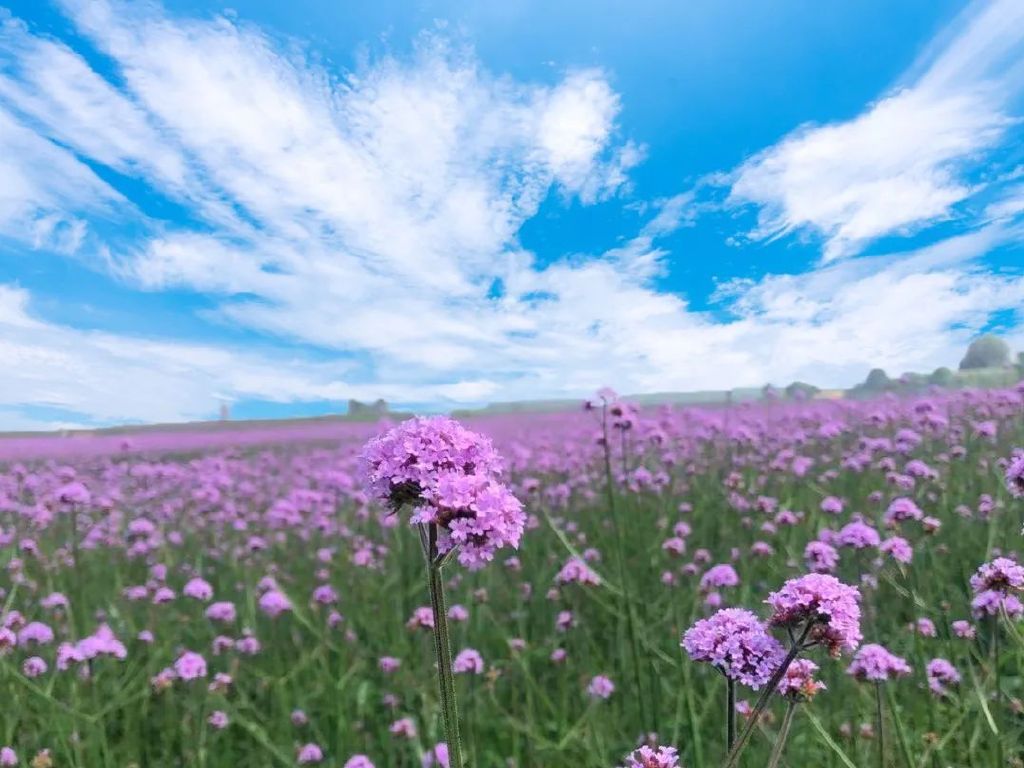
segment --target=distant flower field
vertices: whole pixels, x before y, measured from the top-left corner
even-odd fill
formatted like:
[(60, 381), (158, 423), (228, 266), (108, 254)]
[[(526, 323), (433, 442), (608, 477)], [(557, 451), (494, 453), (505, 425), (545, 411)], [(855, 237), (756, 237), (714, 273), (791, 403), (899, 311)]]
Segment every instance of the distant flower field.
[(636, 409), (605, 390), (578, 412), (478, 418), (461, 425), (446, 419), (205, 434), (186, 432), (99, 439), (25, 439), (0, 445), (0, 766), (334, 766), (338, 768), (664, 768), (738, 765), (807, 768), (1024, 766), (1024, 568), (1016, 562), (1024, 544), (1024, 387), (859, 401), (770, 402), (719, 408)]

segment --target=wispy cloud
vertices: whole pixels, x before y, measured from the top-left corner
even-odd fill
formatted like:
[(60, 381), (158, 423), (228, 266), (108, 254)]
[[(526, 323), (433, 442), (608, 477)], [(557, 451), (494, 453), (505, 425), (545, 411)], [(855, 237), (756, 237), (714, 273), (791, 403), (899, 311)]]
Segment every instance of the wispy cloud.
[(773, 238), (795, 232), (814, 232), (825, 239), (824, 258), (829, 260), (857, 253), (873, 240), (889, 234), (906, 233), (956, 215), (956, 207), (986, 184), (979, 172), (989, 151), (1008, 141), (1020, 141), (1019, 121), (1009, 112), (1024, 85), (1024, 7), (1014, 0), (974, 5), (936, 41), (894, 89), (852, 121), (804, 126), (742, 164), (730, 177), (729, 204), (758, 206), (758, 226), (748, 235), (754, 239)]

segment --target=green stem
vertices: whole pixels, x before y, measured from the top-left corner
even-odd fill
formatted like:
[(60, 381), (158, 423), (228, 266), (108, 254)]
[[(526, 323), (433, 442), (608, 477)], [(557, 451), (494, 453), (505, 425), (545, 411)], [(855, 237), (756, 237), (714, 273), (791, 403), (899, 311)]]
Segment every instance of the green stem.
[(727, 750), (732, 750), (736, 740), (736, 696), (735, 681), (731, 678), (727, 677), (726, 717), (727, 729)]
[(739, 738), (727, 756), (721, 768), (734, 768), (738, 765), (739, 757), (753, 733), (764, 710), (767, 706), (779, 683), (793, 661), (804, 647), (804, 643), (813, 625), (809, 621), (799, 638), (794, 640), (793, 644), (782, 663), (764, 688), (752, 711), (747, 723)]
[(876, 682), (875, 685), (877, 742), (878, 744), (878, 762), (879, 768), (885, 768), (885, 750), (884, 729), (883, 710), (881, 686), (881, 682)]
[(461, 737), (460, 735), (450, 640), (441, 564), (436, 554), (436, 526), (431, 523), (429, 534), (428, 569), (428, 581), (434, 624), (434, 640), (437, 665), (440, 700), (448, 750), (450, 768), (464, 768)]
[(1003, 752), (1002, 735), (1003, 718), (1002, 713), (1003, 707), (1000, 662), (1000, 628), (998, 615), (994, 615), (992, 621), (992, 637), (993, 659), (995, 690), (996, 699), (995, 706), (995, 715), (998, 731), (995, 735), (996, 756), (995, 767), (1001, 768), (1005, 765)]
[(641, 679), (639, 645), (633, 611), (634, 611), (630, 588), (626, 576), (621, 528), (619, 523), (615, 499), (614, 481), (611, 460), (611, 452), (607, 422), (607, 405), (605, 405), (602, 417), (603, 446), (607, 493), (610, 515), (615, 533), (619, 580), (622, 591), (622, 599), (630, 642), (635, 691), (639, 707), (643, 730), (647, 731), (649, 726), (643, 694)]
[(790, 700), (769, 760), (768, 768), (777, 768), (782, 756), (795, 713), (797, 705), (796, 700)]

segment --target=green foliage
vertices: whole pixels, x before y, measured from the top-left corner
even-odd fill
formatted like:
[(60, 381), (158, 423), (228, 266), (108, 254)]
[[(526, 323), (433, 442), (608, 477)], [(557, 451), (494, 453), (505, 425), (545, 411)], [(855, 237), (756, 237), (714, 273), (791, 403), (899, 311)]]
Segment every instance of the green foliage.
[(1010, 364), (1010, 350), (1008, 344), (1000, 338), (991, 334), (985, 334), (974, 340), (970, 345), (959, 365), (960, 370), (968, 370), (995, 367), (1004, 367)]

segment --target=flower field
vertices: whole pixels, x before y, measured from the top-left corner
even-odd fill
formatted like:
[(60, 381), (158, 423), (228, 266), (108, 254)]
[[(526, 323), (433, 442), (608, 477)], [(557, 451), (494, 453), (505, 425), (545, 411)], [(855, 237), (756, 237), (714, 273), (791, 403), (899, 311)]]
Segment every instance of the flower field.
[[(606, 391), (579, 412), (479, 418), (460, 426), (444, 419), (411, 422), (369, 443), (393, 424), (340, 424), (238, 435), (179, 433), (113, 440), (24, 440), (0, 449), (0, 693), (0, 766), (335, 766), (339, 768), (501, 767), (658, 768), (739, 765), (929, 768), (1024, 765), (1024, 569), (1015, 562), (1024, 537), (1024, 388), (857, 401), (768, 402), (727, 408), (635, 409)], [(461, 758), (449, 742), (453, 716), (461, 731)]]

